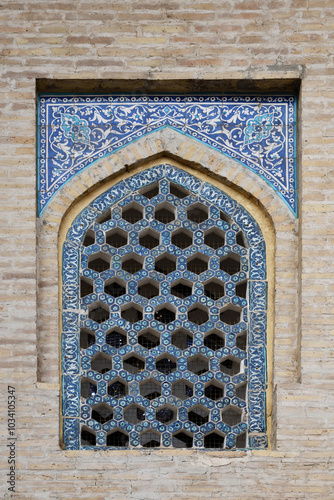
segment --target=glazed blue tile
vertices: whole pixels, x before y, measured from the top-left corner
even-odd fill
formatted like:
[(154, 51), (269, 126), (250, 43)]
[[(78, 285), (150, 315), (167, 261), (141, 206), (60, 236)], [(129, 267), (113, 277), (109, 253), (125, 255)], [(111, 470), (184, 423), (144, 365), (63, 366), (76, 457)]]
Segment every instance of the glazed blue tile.
[(63, 439), (66, 450), (78, 450), (80, 447), (79, 424), (79, 418), (63, 418)]
[(265, 397), (265, 392), (251, 392), (250, 390), (249, 395), (249, 432), (266, 432), (265, 413), (266, 402)]
[(63, 285), (77, 285), (79, 282), (79, 277), (78, 273), (79, 267), (79, 252), (78, 248), (71, 243), (65, 240), (63, 247), (63, 258), (62, 262), (63, 278)]
[(62, 362), (63, 372), (70, 374), (75, 374), (79, 373), (80, 368), (79, 353), (79, 337), (77, 333), (73, 333), (63, 332), (61, 338), (62, 358)]
[(79, 307), (79, 287), (74, 285), (67, 285), (62, 287), (62, 300), (63, 308), (64, 310), (71, 309), (78, 309)]
[(257, 434), (249, 437), (249, 447), (255, 449), (266, 449), (268, 446), (268, 439), (266, 435), (267, 434)]
[(266, 333), (267, 327), (266, 312), (251, 312), (250, 315), (249, 343), (249, 345), (254, 346), (262, 346), (266, 344)]
[(97, 214), (95, 210), (90, 207), (86, 207), (75, 219), (67, 233), (67, 239), (73, 243), (79, 244), (82, 240), (84, 235), (89, 227), (92, 221), (96, 218)]
[(255, 246), (250, 248), (250, 279), (257, 280), (261, 280), (266, 279), (266, 261), (265, 242), (263, 241)]
[(63, 409), (63, 417), (79, 417), (80, 409), (80, 381), (78, 376), (68, 375), (64, 375), (62, 378), (62, 385), (63, 395), (62, 393), (63, 403), (62, 407)]
[(249, 281), (249, 287), (250, 307), (250, 311), (267, 311), (267, 282), (261, 281)]
[(266, 352), (264, 347), (249, 347), (249, 360), (248, 364), (249, 370), (249, 390), (258, 392), (265, 390), (266, 386)]
[(68, 333), (74, 333), (78, 331), (78, 313), (66, 311), (67, 312), (63, 312), (62, 319), (62, 328), (63, 332)]

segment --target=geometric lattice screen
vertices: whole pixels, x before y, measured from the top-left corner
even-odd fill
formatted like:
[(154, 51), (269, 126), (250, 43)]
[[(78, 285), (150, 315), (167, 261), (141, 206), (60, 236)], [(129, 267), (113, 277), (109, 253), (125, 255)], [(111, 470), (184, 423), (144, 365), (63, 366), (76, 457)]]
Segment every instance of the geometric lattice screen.
[(259, 226), (245, 209), (217, 188), (173, 166), (165, 164), (147, 170), (120, 182), (96, 199), (77, 217), (69, 231), (63, 249), (63, 323), (62, 346), (63, 386), (63, 439), (67, 449), (108, 448), (185, 448), (208, 449), (262, 448), (267, 446), (265, 414), (266, 368), (265, 361), (267, 291), (265, 246)]

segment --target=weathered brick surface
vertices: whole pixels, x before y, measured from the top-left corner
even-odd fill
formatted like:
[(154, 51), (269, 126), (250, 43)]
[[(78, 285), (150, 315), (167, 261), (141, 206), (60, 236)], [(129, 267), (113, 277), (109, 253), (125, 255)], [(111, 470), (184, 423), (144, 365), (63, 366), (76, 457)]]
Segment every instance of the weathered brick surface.
[[(333, 104), (334, 100), (333, 1), (327, 0), (228, 1), (114, 1), (77, 2), (6, 0), (0, 10), (1, 81), (0, 170), (1, 260), (0, 324), (1, 328), (0, 367), (4, 390), (0, 417), (3, 443), (6, 439), (6, 383), (11, 382), (18, 390), (18, 478), (16, 498), (121, 499), (219, 498), (276, 499), (334, 498), (333, 462), (334, 404), (334, 228), (333, 224), (334, 192), (333, 168), (334, 138)], [(57, 272), (57, 234), (62, 216), (73, 200), (101, 180), (137, 162), (140, 157), (147, 157), (168, 151), (187, 164), (211, 170), (260, 200), (270, 215), (276, 232), (275, 330), (273, 371), (275, 390), (273, 418), (273, 451), (246, 454), (185, 452), (63, 452), (59, 446), (59, 426)], [(264, 89), (279, 85), (281, 89), (297, 78), (301, 78), (299, 126), (299, 220), (296, 225), (270, 189), (248, 171), (221, 162), (213, 152), (179, 141), (172, 135), (160, 135), (105, 160), (98, 173), (88, 170), (57, 196), (44, 219), (36, 224), (36, 177), (35, 104), (36, 79), (46, 79), (44, 89), (52, 80), (61, 91), (108, 90), (106, 80), (113, 79), (113, 88), (142, 91), (170, 80), (170, 90), (190, 89), (181, 80), (217, 80), (222, 91)], [(1, 462), (3, 478), (8, 470), (5, 447)], [(8, 495), (4, 479), (0, 484), (2, 496)], [(116, 79), (123, 79), (123, 86), (117, 88)], [(137, 86), (130, 79), (140, 80)]]

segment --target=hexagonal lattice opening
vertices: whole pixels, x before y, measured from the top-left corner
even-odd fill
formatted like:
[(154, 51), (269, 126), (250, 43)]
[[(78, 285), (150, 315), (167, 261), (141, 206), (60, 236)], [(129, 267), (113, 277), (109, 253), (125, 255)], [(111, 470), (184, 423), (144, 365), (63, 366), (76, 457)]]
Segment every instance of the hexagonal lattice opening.
[(173, 256), (168, 254), (166, 254), (156, 259), (155, 264), (155, 271), (162, 273), (166, 275), (176, 270), (176, 257)]
[(98, 323), (99, 324), (101, 324), (108, 319), (110, 315), (109, 308), (106, 304), (99, 302), (95, 302), (89, 306), (89, 309), (88, 318)]
[(182, 350), (186, 349), (192, 346), (193, 344), (193, 338), (191, 333), (183, 329), (179, 329), (172, 334), (171, 339), (171, 344), (175, 346)]
[(171, 240), (172, 244), (182, 249), (184, 249), (192, 245), (193, 241), (193, 234), (189, 231), (185, 229), (180, 229), (172, 233), (172, 237)]
[(193, 445), (193, 437), (189, 435), (184, 432), (178, 432), (178, 433), (172, 435), (172, 444), (174, 448), (191, 448)]
[(111, 357), (101, 353), (99, 353), (91, 359), (91, 366), (92, 370), (96, 371), (102, 374), (106, 373), (112, 369), (112, 361)]
[(132, 224), (136, 223), (137, 222), (143, 218), (143, 207), (137, 203), (136, 202), (132, 202), (124, 207), (122, 210), (122, 218), (128, 222)]
[(247, 298), (247, 281), (243, 281), (243, 282), (237, 284), (235, 288), (235, 295), (242, 298)]
[(247, 389), (247, 383), (244, 383), (236, 387), (236, 396), (242, 400), (246, 401)]
[(170, 424), (176, 420), (176, 411), (170, 407), (168, 406), (164, 406), (156, 410), (156, 420), (157, 420), (162, 423), (169, 425)]
[(117, 430), (107, 435), (107, 439), (106, 442), (107, 446), (120, 447), (127, 447), (129, 444), (129, 437), (125, 432)]
[(245, 236), (242, 231), (241, 231), (237, 233), (236, 238), (236, 242), (238, 245), (243, 247), (246, 248), (248, 247), (247, 242)]
[(220, 211), (220, 219), (224, 221), (225, 222), (226, 222), (231, 225), (233, 222), (231, 218), (226, 214), (224, 212)]
[(247, 437), (246, 433), (245, 433), (238, 435), (236, 439), (236, 448), (246, 448), (246, 437)]
[(223, 410), (222, 413), (222, 421), (231, 426), (235, 426), (236, 425), (242, 421), (242, 410), (236, 407), (232, 406), (229, 406)]
[(164, 355), (156, 360), (156, 369), (162, 373), (166, 375), (167, 375), (173, 372), (177, 369), (177, 363), (175, 358), (169, 355)]
[(127, 321), (133, 324), (137, 322), (142, 320), (143, 316), (142, 309), (142, 307), (137, 305), (132, 305), (128, 306), (124, 306), (121, 312), (121, 317)]
[(95, 382), (90, 379), (82, 379), (81, 382), (81, 396), (86, 399), (92, 396), (96, 395), (97, 391), (97, 385)]
[(145, 383), (140, 384), (140, 394), (147, 399), (151, 401), (155, 399), (161, 395), (161, 383), (158, 382), (152, 379), (150, 380), (143, 382)]
[(146, 197), (146, 198), (151, 199), (157, 195), (159, 194), (159, 185), (158, 183), (154, 183), (140, 190), (139, 193)]
[(138, 284), (138, 294), (148, 299), (150, 299), (159, 295), (159, 284), (157, 281), (150, 279), (143, 279), (145, 280), (141, 280)]
[(189, 192), (185, 189), (184, 188), (173, 183), (170, 183), (170, 193), (179, 198), (180, 199), (182, 199), (189, 195)]
[(151, 230), (153, 229), (149, 229), (141, 232), (139, 238), (139, 244), (144, 247), (150, 249), (152, 249), (159, 245), (160, 238), (158, 232)]
[(244, 331), (237, 335), (236, 340), (236, 347), (237, 347), (242, 350), (246, 351), (247, 343), (247, 331)]
[(118, 229), (113, 229), (107, 232), (106, 235), (106, 243), (116, 248), (119, 248), (123, 246), (127, 245), (128, 237), (128, 236), (127, 232), (122, 230), (123, 229), (116, 228)]
[(104, 287), (104, 292), (114, 297), (118, 297), (124, 295), (126, 292), (126, 285), (122, 280), (118, 279), (114, 279), (111, 281), (106, 282), (105, 286)]
[(240, 322), (241, 316), (241, 309), (234, 306), (228, 306), (221, 312), (220, 317), (221, 321), (229, 325), (234, 325)]
[(127, 272), (131, 274), (134, 274), (139, 271), (143, 268), (143, 258), (137, 255), (133, 254), (126, 256), (122, 258), (122, 269)]
[(90, 330), (85, 328), (81, 328), (80, 331), (80, 347), (84, 349), (86, 349), (91, 346), (95, 343), (95, 334), (94, 332)]
[(130, 423), (135, 424), (142, 422), (145, 418), (145, 409), (135, 404), (128, 406), (124, 411), (124, 419)]
[(88, 229), (86, 233), (82, 244), (86, 247), (91, 245), (95, 243), (95, 232), (93, 231), (94, 230)]
[(160, 446), (160, 443), (161, 439), (160, 434), (157, 433), (151, 430), (145, 432), (140, 435), (140, 444), (145, 448), (155, 448)]
[(98, 216), (95, 220), (96, 223), (103, 224), (105, 222), (109, 221), (111, 218), (111, 212), (110, 208), (108, 209)]
[(127, 339), (126, 332), (118, 328), (115, 328), (110, 331), (106, 333), (106, 344), (118, 349), (127, 343)]
[(208, 422), (209, 418), (209, 410), (200, 405), (197, 406), (192, 408), (188, 411), (188, 420), (189, 420), (199, 426), (200, 426)]
[(108, 395), (112, 397), (112, 398), (119, 399), (127, 395), (128, 393), (128, 387), (125, 383), (118, 380), (112, 380), (108, 385)]
[(204, 345), (209, 348), (215, 351), (224, 347), (225, 343), (224, 337), (223, 333), (218, 331), (219, 330), (213, 330), (205, 337), (204, 341)]
[(102, 252), (97, 253), (89, 256), (88, 259), (88, 268), (100, 273), (110, 268), (110, 260), (111, 260), (110, 256)]
[(193, 385), (185, 380), (181, 380), (172, 384), (172, 395), (182, 400), (185, 400), (193, 396)]
[(214, 249), (217, 249), (223, 246), (224, 246), (225, 240), (225, 236), (223, 232), (221, 230), (217, 229), (213, 229), (206, 232), (204, 236), (204, 243), (208, 246)]
[(102, 403), (99, 404), (92, 407), (92, 418), (101, 424), (103, 424), (113, 419), (113, 413), (112, 409), (109, 405)]
[(84, 277), (80, 277), (80, 297), (82, 298), (92, 293), (93, 293), (93, 282), (91, 279)]
[(232, 253), (231, 252), (228, 256), (224, 257), (220, 260), (220, 269), (230, 275), (233, 275), (239, 272), (241, 268), (241, 265), (240, 256), (236, 254)]
[(228, 357), (220, 363), (220, 370), (224, 373), (228, 375), (235, 375), (239, 373), (240, 371), (240, 360), (230, 357)]
[(209, 363), (208, 359), (203, 356), (199, 354), (197, 354), (193, 356), (189, 358), (188, 357), (187, 366), (188, 370), (197, 375), (200, 375), (208, 371), (209, 367)]
[(143, 371), (145, 368), (145, 362), (143, 359), (136, 355), (131, 355), (131, 356), (125, 359), (123, 359), (123, 366), (124, 370), (125, 370), (132, 374), (136, 374), (139, 372)]
[(95, 431), (89, 430), (86, 428), (82, 428), (81, 433), (81, 445), (84, 446), (95, 446), (96, 444), (96, 436), (94, 432)]
[(156, 310), (154, 316), (156, 320), (166, 325), (174, 321), (176, 316), (174, 311), (171, 306), (168, 305)]
[(208, 209), (206, 206), (199, 204), (198, 204), (190, 206), (187, 210), (187, 215), (188, 219), (198, 224), (204, 221), (208, 218)]
[(209, 383), (206, 387), (204, 392), (206, 397), (214, 401), (216, 401), (223, 398), (224, 394), (224, 388), (223, 384), (219, 384), (218, 382), (212, 382), (214, 383)]
[(204, 288), (204, 293), (205, 295), (213, 300), (218, 300), (224, 296), (225, 291), (223, 282), (220, 281), (216, 279), (213, 279), (205, 283)]
[(204, 447), (214, 449), (221, 448), (219, 449), (224, 448), (224, 444), (225, 438), (224, 436), (216, 432), (212, 432), (204, 437)]
[(171, 293), (175, 296), (180, 298), (183, 299), (191, 295), (192, 293), (192, 283), (188, 281), (184, 280), (180, 280), (180, 281), (172, 283), (171, 286)]
[(194, 308), (188, 311), (188, 320), (197, 325), (200, 325), (208, 321), (209, 317), (207, 309), (203, 307), (195, 306)]
[(167, 224), (171, 222), (175, 219), (175, 208), (171, 205), (168, 203), (164, 202), (156, 206), (155, 211), (155, 219), (165, 224)]
[(208, 257), (201, 254), (195, 254), (197, 255), (191, 257), (187, 259), (187, 268), (189, 271), (194, 273), (198, 275), (204, 272), (208, 269)]
[(160, 334), (156, 331), (152, 329), (148, 328), (141, 332), (138, 336), (138, 343), (144, 347), (148, 349), (151, 349), (158, 346), (160, 343)]

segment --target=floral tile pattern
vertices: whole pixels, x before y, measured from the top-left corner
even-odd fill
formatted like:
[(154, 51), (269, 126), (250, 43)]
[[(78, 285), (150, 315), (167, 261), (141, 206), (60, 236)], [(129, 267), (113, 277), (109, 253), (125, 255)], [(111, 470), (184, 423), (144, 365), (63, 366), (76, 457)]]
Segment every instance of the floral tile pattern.
[(195, 95), (146, 95), (142, 96), (120, 95), (39, 95), (38, 132), (38, 192), (39, 214), (43, 211), (49, 201), (66, 182), (89, 165), (153, 131), (165, 127), (170, 127), (181, 133), (201, 141), (225, 155), (235, 159), (265, 179), (295, 214), (297, 205), (296, 192), (296, 162), (295, 151), (296, 97), (281, 95), (274, 96)]

